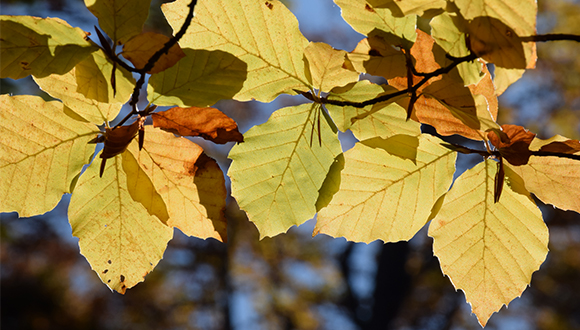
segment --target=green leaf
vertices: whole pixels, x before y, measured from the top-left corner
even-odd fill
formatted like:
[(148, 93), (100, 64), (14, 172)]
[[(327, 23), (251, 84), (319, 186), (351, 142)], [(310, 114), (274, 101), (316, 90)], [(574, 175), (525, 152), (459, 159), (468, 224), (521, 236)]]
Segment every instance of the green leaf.
[[(465, 29), (463, 20), (455, 14), (449, 13), (443, 13), (432, 19), (430, 23), (431, 29), (431, 35), (435, 40), (436, 44), (440, 46), (445, 52), (454, 57), (463, 57), (469, 55), (470, 51), (467, 46)], [(482, 71), (483, 63), (478, 61), (471, 61), (459, 64), (457, 68), (465, 86), (473, 84), (478, 84), (485, 75)]]
[(461, 175), (447, 194), (439, 213), (430, 224), (429, 235), (434, 238), (433, 251), (438, 258), (444, 274), (449, 276), (456, 289), (462, 290), (482, 326), (486, 324), (491, 315), (520, 295), (530, 283), (533, 272), (539, 269), (548, 252), (548, 229), (542, 219), (541, 213), (524, 187), (522, 179), (505, 166), (507, 183), (498, 202), (494, 204), (494, 184), (497, 167), (494, 161), (486, 160)]
[(87, 34), (78, 28), (73, 28), (63, 20), (56, 18), (42, 18), (27, 16), (11, 16), (1, 15), (0, 20), (0, 30), (2, 34), (0, 41), (0, 78), (6, 78), (19, 79), (31, 75), (38, 77), (44, 77), (53, 73), (63, 74), (69, 71), (79, 62), (98, 49), (95, 45), (88, 41)]
[(104, 53), (100, 49), (78, 64), (74, 69), (63, 75), (50, 75), (44, 78), (34, 78), (39, 87), (53, 97), (61, 100), (66, 106), (86, 120), (99, 125), (112, 120), (118, 115), (122, 105), (127, 102), (133, 90), (135, 82), (130, 73), (121, 68), (117, 67), (116, 72), (116, 93), (115, 97), (109, 81), (113, 66), (107, 59)]
[(333, 87), (339, 86), (343, 86), (349, 83), (358, 81), (359, 73), (346, 69), (345, 64), (347, 59), (347, 55), (346, 51), (340, 50), (336, 50), (329, 45), (324, 43), (311, 43), (304, 49), (304, 55), (309, 65), (312, 86), (320, 91), (326, 92), (330, 91)]
[[(337, 125), (339, 130), (343, 131), (350, 129), (359, 140), (364, 140), (369, 138), (378, 137), (386, 138), (398, 134), (403, 134), (415, 136), (421, 135), (420, 124), (414, 121), (410, 121), (406, 120), (406, 111), (396, 103), (382, 102), (377, 104), (367, 106), (363, 108), (357, 108), (350, 106), (341, 106), (329, 104), (325, 105)], [(377, 85), (367, 80), (363, 80), (343, 87), (334, 88), (328, 95), (328, 100), (360, 102), (372, 99), (380, 95), (397, 92), (397, 90), (387, 85)], [(393, 98), (391, 102), (397, 99)]]
[(320, 211), (315, 229), (315, 234), (323, 233), (335, 237), (344, 237), (348, 240), (369, 243), (378, 239), (388, 242), (408, 240), (428, 221), (431, 209), (440, 196), (448, 190), (453, 178), (456, 153), (440, 145), (438, 138), (427, 135), (416, 137), (365, 140), (345, 153), (345, 166), (341, 173), (340, 188), (328, 206)]
[[(187, 32), (180, 41), (180, 45), (184, 48), (219, 50), (229, 53), (247, 63), (247, 78), (242, 89), (234, 98), (240, 101), (257, 100), (263, 102), (270, 102), (278, 95), (284, 93), (295, 94), (294, 89), (306, 91), (310, 84), (306, 76), (303, 52), (308, 42), (299, 30), (296, 18), (281, 2), (274, 0), (249, 0), (241, 1), (219, 0), (199, 0), (195, 8), (195, 16)], [(176, 30), (180, 28), (187, 14), (189, 0), (179, 0), (162, 7), (169, 24)]]
[(87, 163), (94, 152), (94, 145), (87, 144), (99, 131), (96, 126), (76, 121), (64, 114), (62, 104), (56, 101), (46, 102), (38, 96), (16, 96), (0, 95), (0, 212), (18, 212), (22, 218), (42, 214), (53, 209), (59, 202), (63, 194), (70, 192), (71, 183), (80, 172), (83, 165)]
[(158, 105), (172, 106), (176, 105), (182, 107), (190, 106), (207, 107), (222, 99), (230, 99), (240, 91), (247, 77), (247, 64), (229, 53), (218, 51), (183, 49), (186, 57), (181, 59), (177, 64), (170, 68), (157, 74), (153, 74), (149, 80), (148, 93), (150, 101)]
[(242, 209), (246, 211), (250, 220), (255, 223), (262, 237), (273, 236), (284, 232), (293, 225), (299, 225), (313, 217), (316, 212), (315, 205), (323, 182), (335, 158), (342, 151), (336, 134), (326, 122), (317, 104), (303, 104), (298, 106), (284, 108), (275, 112), (266, 123), (250, 129), (244, 136), (245, 142), (234, 146), (229, 155), (233, 161), (228, 173), (232, 182), (232, 193)]
[[(148, 177), (166, 205), (169, 218), (166, 224), (179, 229), (187, 235), (203, 238), (214, 238), (224, 242), (227, 238), (226, 222), (224, 215), (226, 196), (225, 180), (221, 171), (214, 160), (204, 155), (201, 147), (187, 139), (156, 129), (150, 126), (145, 126), (145, 138), (142, 150), (139, 151), (138, 142), (134, 140), (129, 146), (128, 150), (137, 160), (138, 166)], [(146, 190), (140, 187), (142, 183), (138, 183), (137, 191)]]
[(342, 16), (346, 22), (350, 24), (356, 31), (364, 35), (370, 35), (372, 31), (374, 35), (378, 35), (382, 37), (388, 42), (394, 45), (401, 45), (405, 48), (410, 48), (416, 37), (415, 26), (416, 28), (416, 16), (413, 15), (404, 17), (395, 17), (390, 9), (377, 7), (372, 6), (373, 1), (359, 0), (334, 0), (337, 5), (342, 9)]
[[(172, 237), (174, 231), (165, 225), (155, 216), (150, 215), (144, 205), (134, 200), (129, 192), (127, 178), (138, 173), (124, 172), (122, 154), (107, 160), (103, 177), (99, 178), (99, 162), (93, 162), (79, 180), (71, 199), (68, 214), (74, 236), (79, 238), (80, 251), (103, 282), (110, 288), (120, 293), (142, 281), (147, 274), (152, 270), (162, 257), (168, 242)], [(125, 162), (132, 162), (131, 158), (126, 158)]]
[(112, 39), (114, 44), (123, 44), (132, 37), (141, 33), (145, 22), (148, 16), (151, 0), (85, 0), (85, 4), (90, 11), (98, 18), (101, 29)]

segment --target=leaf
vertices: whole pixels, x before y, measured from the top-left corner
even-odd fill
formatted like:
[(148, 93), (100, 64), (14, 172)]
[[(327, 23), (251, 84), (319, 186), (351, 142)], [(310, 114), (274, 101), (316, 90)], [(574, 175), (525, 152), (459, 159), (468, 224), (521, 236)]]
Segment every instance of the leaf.
[(507, 141), (503, 141), (497, 134), (496, 132), (489, 132), (488, 137), (490, 141), (499, 151), (503, 158), (504, 158), (511, 164), (516, 166), (525, 165), (532, 154), (529, 148), (530, 144), (534, 138), (535, 134), (518, 125), (502, 125), (502, 131), (507, 137)]
[(426, 11), (434, 9), (445, 9), (447, 2), (444, 0), (407, 0), (403, 1), (399, 0), (368, 0), (368, 3), (372, 5), (372, 7), (377, 8), (389, 8), (395, 17), (400, 17), (410, 15), (415, 15), (422, 16)]
[(151, 0), (85, 0), (85, 4), (90, 11), (98, 18), (101, 29), (112, 39), (114, 44), (124, 44), (132, 37), (141, 33), (145, 22), (148, 16)]
[[(466, 56), (470, 54), (470, 50), (467, 46), (465, 29), (463, 20), (455, 14), (445, 12), (433, 18), (430, 23), (431, 29), (431, 35), (439, 46), (448, 54), (457, 58)], [(465, 86), (479, 83), (486, 73), (482, 71), (484, 63), (480, 61), (461, 62), (457, 67), (458, 72), (462, 79)]]
[(535, 138), (530, 145), (530, 150), (537, 150), (541, 152), (545, 152), (567, 154), (575, 154), (580, 152), (580, 141), (576, 140), (572, 140), (562, 136), (557, 135), (547, 140), (543, 140)]
[(18, 212), (20, 217), (28, 217), (45, 213), (53, 209), (59, 202), (63, 194), (71, 192), (71, 184), (82, 168), (89, 161), (95, 147), (87, 144), (99, 132), (96, 126), (76, 121), (64, 114), (62, 103), (55, 101), (47, 102), (36, 96), (16, 96), (0, 95), (0, 212)]
[[(246, 211), (250, 220), (257, 225), (261, 237), (272, 236), (284, 232), (293, 225), (299, 225), (314, 216), (316, 212), (315, 205), (323, 182), (336, 156), (342, 151), (336, 134), (326, 123), (316, 124), (317, 120), (325, 121), (318, 112), (320, 108), (315, 104), (303, 104), (281, 109), (275, 112), (266, 123), (250, 129), (244, 136), (245, 142), (234, 146), (228, 155), (233, 161), (228, 173), (232, 183), (232, 193), (242, 209)], [(320, 140), (314, 141), (318, 135)]]
[(391, 44), (387, 43), (385, 39), (379, 35), (372, 35), (367, 38), (361, 40), (353, 51), (346, 55), (356, 71), (384, 77), (386, 79), (390, 79), (396, 77), (404, 77), (407, 73), (404, 54), (400, 51), (395, 49)]
[(508, 69), (500, 67), (496, 67), (494, 71), (494, 77), (493, 81), (496, 88), (496, 95), (498, 96), (502, 94), (512, 84), (517, 81), (522, 77), (526, 70), (524, 69)]
[[(133, 64), (135, 68), (140, 69), (144, 68), (155, 53), (163, 48), (170, 38), (162, 34), (151, 32), (144, 32), (133, 37), (124, 44), (122, 55)], [(167, 53), (162, 55), (155, 63), (154, 67), (146, 73), (158, 73), (167, 69), (174, 65), (186, 55), (177, 43), (171, 47)]]
[(218, 51), (183, 49), (186, 56), (175, 65), (168, 69), (150, 77), (148, 88), (148, 97), (151, 102), (159, 105), (187, 107), (192, 106), (206, 107), (214, 104), (221, 99), (230, 99), (241, 90), (248, 73), (247, 64), (229, 53)]
[[(488, 70), (484, 68), (485, 77), (476, 85), (464, 86), (463, 79), (459, 77), (457, 71), (451, 71), (448, 75), (434, 77), (418, 89), (419, 96), (415, 104), (411, 118), (421, 123), (428, 124), (436, 128), (439, 134), (444, 135), (460, 134), (465, 137), (476, 140), (483, 140), (487, 130), (500, 128), (495, 122), (497, 115), (497, 99)], [(418, 29), (417, 34), (417, 40), (411, 49), (411, 54), (416, 60), (415, 67), (418, 72), (433, 72), (441, 67), (439, 62), (444, 56), (444, 51), (434, 43), (434, 39)], [(408, 88), (407, 78), (395, 78), (388, 81), (390, 85), (400, 90)], [(422, 77), (413, 76), (413, 83), (416, 84), (421, 81)]]
[(228, 142), (243, 142), (243, 135), (238, 131), (238, 127), (235, 121), (216, 108), (200, 108), (196, 107), (186, 108), (175, 107), (168, 110), (152, 114), (153, 125), (166, 131), (183, 136), (199, 136), (218, 144), (224, 144)]
[(356, 31), (364, 35), (370, 35), (371, 32), (382, 37), (388, 42), (396, 46), (402, 46), (409, 49), (416, 37), (415, 29), (416, 21), (416, 16), (395, 17), (390, 9), (377, 7), (372, 6), (373, 1), (359, 0), (334, 0), (337, 5), (341, 7), (341, 14), (345, 21), (351, 25)]
[(124, 152), (132, 140), (136, 137), (142, 123), (139, 119), (130, 125), (117, 127), (112, 129), (107, 126), (104, 136), (104, 147), (102, 152), (100, 155), (101, 160), (100, 176), (102, 176), (104, 168), (105, 168), (106, 160), (114, 157)]
[(494, 204), (494, 179), (496, 172), (496, 163), (491, 160), (486, 160), (460, 175), (447, 195), (438, 215), (432, 220), (429, 229), (429, 236), (433, 237), (433, 251), (439, 260), (443, 273), (449, 276), (455, 288), (463, 291), (481, 325), (485, 326), (492, 314), (520, 295), (530, 283), (533, 272), (539, 269), (548, 252), (548, 229), (542, 219), (541, 213), (524, 187), (521, 179), (506, 166), (506, 172), (508, 181), (498, 202)]
[[(99, 166), (93, 162), (79, 180), (71, 198), (68, 214), (74, 236), (79, 238), (80, 251), (103, 282), (110, 288), (124, 295), (126, 290), (143, 281), (145, 276), (152, 270), (162, 257), (168, 242), (172, 237), (174, 231), (165, 225), (155, 216), (150, 215), (147, 210), (140, 202), (134, 201), (128, 190), (127, 178), (136, 173), (124, 173), (122, 156), (118, 155), (107, 162), (107, 167), (102, 178), (99, 178)], [(131, 157), (124, 160), (131, 161)]]
[[(419, 138), (413, 137), (405, 139), (376, 139), (368, 145), (369, 140), (356, 144), (354, 148), (344, 153), (345, 166), (341, 173), (340, 188), (328, 206), (319, 212), (314, 234), (322, 233), (335, 237), (344, 237), (348, 240), (369, 243), (378, 239), (388, 242), (395, 242), (412, 238), (428, 221), (431, 209), (439, 197), (447, 191), (452, 183), (456, 153), (440, 145), (437, 137), (422, 134)], [(419, 142), (407, 144), (413, 139)], [(414, 160), (407, 157), (415, 154)]]
[[(406, 120), (406, 111), (396, 103), (382, 102), (377, 104), (368, 106), (363, 108), (357, 108), (349, 106), (340, 106), (329, 104), (325, 105), (337, 125), (339, 130), (344, 131), (350, 129), (359, 140), (364, 140), (369, 138), (378, 137), (386, 138), (398, 134), (403, 134), (415, 136), (421, 135), (420, 124), (416, 122)], [(333, 89), (328, 96), (329, 100), (360, 102), (372, 99), (382, 94), (391, 93), (398, 91), (387, 85), (380, 85), (374, 84), (367, 80), (363, 80), (356, 83), (352, 83), (344, 87), (338, 87)]]
[(580, 161), (557, 157), (545, 157), (531, 156), (526, 165), (520, 166), (508, 166), (511, 170), (521, 176), (525, 183), (526, 188), (542, 201), (547, 204), (551, 204), (563, 210), (572, 210), (580, 213)]
[[(263, 102), (269, 102), (282, 93), (296, 94), (293, 90), (306, 91), (310, 85), (306, 76), (303, 52), (308, 42), (298, 29), (298, 22), (294, 16), (281, 2), (274, 0), (248, 0), (244, 1), (216, 0), (199, 0), (195, 8), (195, 16), (187, 32), (180, 41), (181, 46), (195, 49), (218, 50), (229, 53), (247, 64), (247, 78), (242, 89), (233, 98), (240, 101), (257, 100)], [(189, 0), (180, 0), (161, 6), (170, 25), (176, 30), (180, 28), (187, 14)]]
[(63, 20), (56, 18), (41, 18), (29, 16), (14, 16), (0, 15), (0, 30), (2, 34), (0, 41), (0, 78), (20, 79), (32, 75), (38, 77), (45, 77), (51, 74), (63, 74), (69, 72), (76, 64), (84, 59), (92, 52), (96, 51), (98, 48), (88, 40), (87, 33), (78, 28), (73, 28)]
[(220, 241), (226, 241), (227, 237), (226, 222), (224, 214), (226, 195), (225, 180), (222, 172), (215, 161), (202, 153), (203, 149), (196, 144), (184, 138), (177, 137), (150, 126), (145, 126), (145, 139), (142, 151), (139, 151), (137, 140), (130, 144), (128, 150), (135, 158), (141, 169), (149, 178), (166, 205), (169, 218), (166, 225), (177, 228), (187, 235), (203, 238), (214, 238)]
[(304, 56), (307, 61), (309, 66), (312, 86), (320, 91), (326, 92), (330, 91), (333, 87), (339, 86), (343, 86), (349, 83), (358, 81), (359, 73), (346, 69), (346, 65), (347, 55), (346, 51), (340, 50), (336, 50), (330, 45), (323, 43), (311, 43), (304, 49)]
[(106, 58), (105, 54), (100, 49), (64, 75), (50, 75), (44, 78), (34, 78), (39, 87), (53, 97), (61, 100), (66, 106), (79, 115), (85, 120), (99, 125), (113, 120), (119, 112), (122, 106), (129, 98), (134, 88), (135, 82), (130, 73), (120, 67), (116, 69), (116, 85), (117, 91), (115, 97), (111, 86), (108, 82), (113, 66)]

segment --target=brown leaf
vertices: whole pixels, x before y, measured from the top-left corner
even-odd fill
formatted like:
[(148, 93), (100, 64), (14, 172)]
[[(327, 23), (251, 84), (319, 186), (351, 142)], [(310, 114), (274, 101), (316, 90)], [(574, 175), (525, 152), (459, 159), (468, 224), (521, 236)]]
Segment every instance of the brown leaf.
[(503, 140), (494, 132), (488, 132), (488, 137), (490, 141), (499, 151), (503, 158), (504, 158), (511, 164), (515, 166), (519, 166), (527, 164), (532, 152), (529, 148), (530, 144), (535, 137), (535, 133), (530, 132), (523, 127), (516, 125), (502, 125), (502, 130), (508, 138)]
[[(152, 32), (144, 32), (130, 39), (123, 47), (122, 55), (134, 65), (138, 69), (145, 67), (151, 57), (159, 50), (171, 39), (164, 35)], [(177, 43), (170, 48), (167, 54), (163, 54), (156, 62), (154, 66), (148, 73), (152, 74), (161, 72), (175, 65), (181, 58), (185, 57), (185, 54)]]
[(539, 151), (542, 152), (558, 153), (569, 154), (574, 154), (580, 152), (580, 141), (576, 140), (568, 140), (566, 141), (558, 141), (552, 142), (546, 145), (541, 147)]
[(137, 134), (139, 130), (140, 125), (140, 121), (138, 120), (132, 124), (127, 126), (121, 126), (114, 129), (106, 128), (104, 135), (104, 149), (100, 156), (102, 160), (101, 164), (100, 175), (102, 177), (106, 162), (106, 159), (112, 158), (124, 152), (132, 140)]
[(164, 130), (183, 136), (199, 136), (203, 138), (219, 144), (224, 144), (228, 142), (243, 142), (243, 136), (239, 131), (235, 121), (217, 109), (209, 107), (205, 108), (194, 107), (186, 108), (175, 107), (168, 110), (152, 114), (153, 122), (154, 127), (158, 127)]
[[(463, 81), (455, 69), (449, 74), (432, 78), (418, 89), (418, 98), (415, 103), (411, 119), (434, 126), (439, 134), (447, 136), (457, 134), (476, 140), (483, 140), (484, 132), (492, 126), (496, 126), (495, 121), (498, 111), (498, 102), (491, 76), (484, 65), (483, 70), (485, 75), (477, 85), (464, 86)], [(436, 45), (433, 38), (422, 31), (417, 30), (417, 39), (410, 51), (415, 60), (416, 72), (429, 73), (441, 68), (440, 63), (445, 62), (445, 53), (440, 47)], [(400, 90), (407, 88), (407, 77), (390, 79), (388, 84)], [(419, 83), (424, 77), (413, 76), (413, 84)]]

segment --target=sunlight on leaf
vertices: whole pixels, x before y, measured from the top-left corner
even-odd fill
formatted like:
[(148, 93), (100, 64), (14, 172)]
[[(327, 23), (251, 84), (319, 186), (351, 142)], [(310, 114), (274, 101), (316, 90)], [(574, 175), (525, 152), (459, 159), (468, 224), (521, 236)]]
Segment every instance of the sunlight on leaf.
[(100, 28), (112, 39), (115, 44), (122, 44), (126, 42), (132, 37), (141, 33), (145, 22), (148, 16), (151, 0), (85, 0), (85, 4), (90, 11), (98, 18)]
[(177, 228), (187, 235), (203, 238), (214, 238), (221, 241), (227, 240), (226, 222), (224, 214), (226, 195), (225, 181), (222, 172), (213, 159), (203, 155), (203, 149), (196, 144), (184, 138), (176, 137), (171, 134), (149, 126), (145, 126), (145, 141), (140, 152), (137, 141), (133, 141), (128, 150), (136, 159), (142, 171), (148, 176), (167, 207), (169, 218), (166, 225)]
[[(128, 41), (123, 46), (123, 50), (122, 55), (133, 64), (135, 68), (140, 69), (144, 68), (150, 59), (157, 51), (161, 50), (170, 39), (170, 38), (164, 35), (152, 32), (146, 32), (135, 36)], [(158, 73), (171, 67), (177, 63), (182, 58), (186, 55), (177, 43), (170, 48), (168, 52), (163, 54), (155, 63), (154, 67), (146, 73)]]
[(372, 75), (381, 76), (386, 79), (390, 79), (396, 77), (404, 77), (407, 73), (405, 63), (405, 55), (388, 43), (380, 36), (371, 35), (367, 38), (361, 40), (353, 51), (347, 55), (354, 68), (359, 72), (367, 73)]
[(87, 34), (78, 28), (73, 28), (66, 22), (58, 18), (41, 18), (29, 16), (11, 16), (1, 15), (0, 20), (0, 31), (2, 31), (2, 38), (0, 38), (0, 78), (20, 79), (30, 75), (37, 77), (45, 77), (51, 74), (63, 74), (68, 72), (79, 62), (98, 49), (98, 48), (87, 40)]
[(410, 15), (417, 15), (421, 16), (425, 11), (433, 9), (442, 9), (446, 7), (447, 2), (444, 0), (407, 0), (403, 1), (399, 0), (368, 0), (366, 1), (375, 8), (389, 8), (395, 17), (400, 17)]
[(438, 215), (433, 219), (429, 228), (429, 236), (433, 237), (433, 250), (440, 262), (443, 273), (449, 277), (456, 289), (462, 290), (482, 326), (485, 326), (492, 314), (520, 295), (530, 283), (532, 275), (544, 261), (548, 252), (548, 229), (543, 221), (540, 211), (523, 185), (523, 181), (506, 166), (507, 181), (499, 202), (494, 203), (494, 183), (497, 167), (493, 160), (486, 160), (460, 175), (447, 195)]
[[(275, 112), (266, 123), (253, 128), (244, 134), (245, 142), (234, 146), (229, 155), (233, 161), (228, 173), (232, 182), (232, 193), (242, 209), (246, 211), (250, 220), (257, 225), (261, 237), (272, 236), (285, 232), (293, 225), (299, 225), (313, 217), (316, 212), (315, 203), (318, 197), (318, 192), (335, 158), (341, 151), (340, 143), (335, 132), (330, 128), (323, 115), (318, 114), (320, 108), (314, 104), (303, 104), (281, 109)], [(318, 127), (318, 120), (322, 121)], [(320, 136), (320, 145), (317, 137)]]
[[(195, 8), (195, 16), (187, 32), (180, 41), (181, 46), (195, 49), (220, 50), (229, 53), (247, 64), (247, 78), (241, 91), (233, 98), (240, 101), (257, 100), (263, 102), (269, 102), (282, 93), (296, 94), (293, 89), (304, 91), (308, 90), (309, 83), (305, 73), (305, 65), (303, 59), (303, 50), (309, 44), (298, 28), (298, 22), (292, 13), (278, 0), (248, 0), (239, 2), (227, 0), (199, 0)], [(162, 6), (165, 15), (170, 25), (177, 31), (185, 19), (188, 9), (189, 0), (179, 0)]]
[(168, 242), (173, 237), (173, 230), (165, 225), (155, 216), (150, 215), (145, 207), (139, 202), (134, 201), (128, 190), (127, 183), (127, 175), (123, 169), (122, 155), (109, 160), (102, 179), (99, 175), (99, 167), (97, 162), (93, 162), (79, 180), (71, 198), (68, 214), (74, 236), (79, 238), (80, 251), (103, 282), (110, 288), (122, 294), (128, 289), (143, 281), (145, 276), (152, 270), (162, 257)]
[(86, 120), (99, 125), (106, 121), (111, 121), (117, 116), (123, 103), (127, 102), (133, 90), (135, 82), (130, 73), (120, 67), (116, 69), (116, 82), (117, 92), (115, 97), (109, 81), (113, 66), (106, 58), (105, 54), (99, 50), (80, 63), (71, 71), (63, 75), (54, 74), (43, 78), (34, 78), (39, 87), (53, 97), (61, 100), (65, 105)]
[(309, 65), (311, 80), (313, 87), (323, 92), (328, 92), (334, 87), (343, 86), (349, 83), (358, 81), (359, 76), (359, 72), (354, 72), (345, 68), (346, 55), (346, 51), (333, 49), (330, 45), (323, 43), (311, 43), (304, 49), (304, 55)]
[(96, 126), (76, 121), (64, 114), (62, 103), (55, 101), (47, 102), (36, 96), (16, 96), (0, 95), (0, 212), (18, 212), (20, 217), (28, 217), (45, 213), (53, 209), (59, 202), (63, 194), (70, 193), (70, 185), (94, 152), (94, 145), (86, 144), (100, 132)]
[[(410, 137), (403, 139), (377, 139), (356, 144), (354, 148), (344, 153), (345, 165), (341, 173), (340, 188), (328, 206), (319, 212), (314, 234), (322, 233), (335, 237), (344, 237), (348, 240), (369, 243), (378, 239), (388, 242), (395, 242), (412, 238), (427, 222), (432, 207), (440, 196), (446, 192), (451, 184), (455, 167), (456, 153), (440, 145), (438, 138), (426, 134), (419, 137)], [(408, 143), (413, 140), (418, 142)]]

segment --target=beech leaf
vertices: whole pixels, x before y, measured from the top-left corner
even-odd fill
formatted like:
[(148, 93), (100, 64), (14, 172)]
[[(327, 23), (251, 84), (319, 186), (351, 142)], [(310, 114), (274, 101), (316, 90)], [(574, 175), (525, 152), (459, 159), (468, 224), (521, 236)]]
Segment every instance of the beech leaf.
[(205, 108), (194, 107), (186, 108), (175, 107), (166, 111), (154, 113), (152, 115), (154, 127), (183, 136), (199, 136), (203, 138), (219, 144), (224, 144), (228, 142), (244, 142), (243, 136), (238, 130), (236, 122), (216, 108), (209, 107)]
[[(152, 32), (146, 32), (137, 35), (132, 38), (123, 45), (123, 50), (122, 55), (133, 64), (135, 68), (140, 69), (145, 67), (151, 57), (158, 51), (171, 39), (164, 35)], [(148, 73), (158, 73), (171, 67), (177, 63), (182, 58), (186, 55), (177, 43), (171, 47), (167, 53), (162, 55), (155, 63), (153, 67)]]
[(368, 38), (361, 40), (353, 51), (348, 54), (348, 58), (356, 71), (384, 77), (386, 79), (390, 79), (396, 77), (404, 77), (407, 73), (404, 54), (401, 51), (397, 50), (382, 37), (378, 35), (371, 34)]
[(359, 73), (346, 69), (347, 54), (346, 51), (333, 49), (330, 45), (323, 43), (311, 43), (304, 49), (304, 55), (309, 65), (310, 79), (312, 86), (320, 91), (327, 92), (335, 86), (343, 86), (352, 82), (358, 81)]
[(438, 214), (431, 222), (429, 229), (429, 236), (433, 237), (433, 251), (439, 260), (443, 273), (448, 275), (455, 288), (463, 291), (468, 302), (481, 325), (485, 326), (492, 314), (521, 294), (531, 282), (532, 273), (539, 269), (548, 254), (548, 229), (542, 219), (541, 213), (524, 186), (522, 179), (505, 166), (507, 183), (498, 202), (494, 203), (494, 184), (497, 166), (494, 161), (488, 159), (465, 172), (454, 182), (453, 186), (447, 194)]
[(85, 0), (85, 4), (90, 11), (98, 18), (99, 25), (106, 34), (112, 39), (114, 44), (124, 44), (132, 37), (141, 33), (145, 22), (149, 14), (149, 9), (151, 0)]
[(366, 0), (375, 8), (386, 8), (390, 9), (394, 16), (399, 17), (410, 15), (415, 15), (422, 16), (426, 11), (434, 9), (445, 9), (447, 2), (444, 0), (407, 0), (403, 1), (399, 0)]
[(503, 158), (504, 158), (511, 164), (516, 166), (525, 165), (532, 154), (529, 148), (530, 145), (535, 136), (535, 134), (526, 130), (525, 128), (515, 125), (502, 125), (502, 131), (507, 139), (502, 140), (497, 134), (496, 132), (489, 132), (488, 137), (490, 141), (499, 151)]

